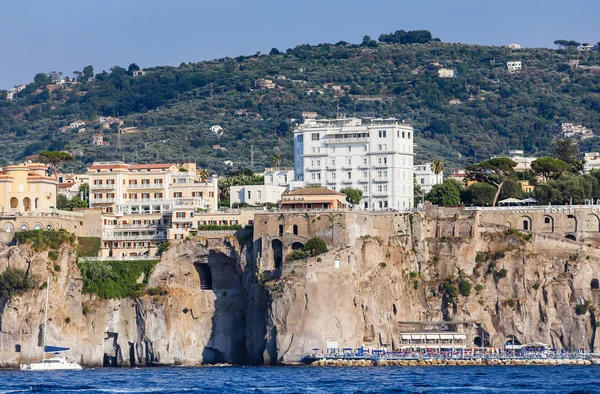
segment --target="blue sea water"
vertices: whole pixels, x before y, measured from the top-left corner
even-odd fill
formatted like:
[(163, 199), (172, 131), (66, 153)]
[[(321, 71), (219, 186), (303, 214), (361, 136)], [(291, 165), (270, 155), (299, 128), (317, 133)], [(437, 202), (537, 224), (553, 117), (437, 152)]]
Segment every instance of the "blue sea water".
[(76, 372), (36, 372), (0, 371), (0, 393), (132, 393), (136, 394), (157, 393), (328, 393), (472, 393), (480, 392), (489, 393), (600, 393), (600, 366), (563, 366), (559, 367), (512, 366), (508, 367), (328, 367), (220, 367), (195, 368), (92, 369)]

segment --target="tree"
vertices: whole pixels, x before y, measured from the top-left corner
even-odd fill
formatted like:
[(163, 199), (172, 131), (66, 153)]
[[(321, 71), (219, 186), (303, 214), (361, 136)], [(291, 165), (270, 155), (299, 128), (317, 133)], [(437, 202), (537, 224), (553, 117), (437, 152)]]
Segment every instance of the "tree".
[(469, 166), (466, 169), (466, 175), (465, 179), (474, 181), (487, 183), (497, 187), (497, 190), (491, 206), (495, 206), (499, 196), (501, 189), (508, 177), (514, 173), (514, 168), (517, 163), (508, 158), (494, 158), (480, 163)]
[(531, 168), (535, 175), (543, 177), (545, 181), (558, 178), (570, 169), (570, 165), (562, 160), (552, 157), (543, 157), (533, 161), (531, 164)]
[(518, 180), (509, 178), (505, 182), (499, 195), (499, 200), (502, 200), (510, 198), (522, 199), (523, 195), (522, 187)]
[(209, 170), (207, 169), (202, 169), (199, 174), (200, 175), (200, 179), (202, 183), (207, 183), (210, 176)]
[(348, 187), (347, 187), (340, 190), (341, 193), (346, 194), (346, 199), (352, 206), (359, 204), (362, 198), (363, 194), (362, 190), (356, 188)]
[(46, 73), (39, 73), (35, 75), (34, 80), (35, 85), (38, 87), (47, 85), (51, 83), (51, 81), (49, 77)]
[(460, 184), (456, 181), (451, 179), (446, 179), (442, 184), (438, 184), (434, 185), (429, 193), (425, 196), (426, 200), (436, 205), (441, 206), (457, 206), (461, 205), (461, 201), (460, 194), (462, 188)]
[(280, 154), (277, 153), (272, 156), (272, 160), (275, 167), (276, 168), (278, 168), (280, 163), (281, 163), (281, 158)]
[(281, 52), (276, 48), (272, 48), (270, 52), (270, 55), (279, 55)]
[(58, 168), (65, 162), (74, 160), (74, 157), (70, 154), (66, 152), (58, 151), (42, 151), (40, 154), (40, 158), (42, 162), (49, 165), (52, 170), (54, 174), (56, 179), (58, 180)]
[(558, 139), (553, 141), (549, 150), (553, 157), (571, 165), (572, 165), (577, 161), (577, 157), (579, 153), (579, 150), (576, 142), (572, 140), (566, 139)]
[(94, 76), (94, 70), (92, 66), (90, 65), (89, 65), (83, 68), (83, 78), (87, 80), (87, 79), (95, 77)]
[(554, 44), (557, 45), (558, 49), (562, 49), (568, 45), (569, 43), (569, 41), (567, 40), (558, 40), (554, 41)]
[(475, 183), (464, 189), (461, 193), (461, 199), (465, 205), (484, 206), (492, 206), (497, 189), (497, 188), (487, 183)]
[(90, 189), (89, 184), (85, 183), (82, 183), (79, 188), (79, 197), (85, 201), (89, 201), (89, 195)]
[(326, 244), (321, 238), (317, 237), (313, 237), (307, 241), (304, 247), (304, 250), (309, 251), (313, 257), (328, 252), (328, 249)]
[(436, 159), (437, 160), (434, 160), (432, 164), (431, 169), (434, 173), (434, 174), (438, 175), (444, 172), (444, 162), (440, 160)]
[(130, 75), (133, 75), (133, 72), (136, 71), (140, 70), (140, 68), (137, 64), (133, 63), (132, 63), (128, 66), (128, 70), (127, 70)]
[(65, 194), (59, 194), (57, 195), (56, 204), (56, 208), (59, 210), (70, 210), (70, 202)]

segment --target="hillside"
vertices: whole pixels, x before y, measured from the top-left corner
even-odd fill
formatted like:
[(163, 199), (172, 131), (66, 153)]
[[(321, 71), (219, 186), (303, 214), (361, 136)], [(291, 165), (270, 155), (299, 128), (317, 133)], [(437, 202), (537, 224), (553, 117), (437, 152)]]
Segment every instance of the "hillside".
[[(581, 66), (596, 65), (598, 51), (580, 52), (575, 49), (533, 49), (511, 50), (507, 48), (443, 43), (432, 40), (424, 44), (401, 44), (365, 40), (360, 46), (346, 43), (298, 46), (281, 53), (275, 49), (268, 55), (259, 54), (165, 67), (146, 68), (145, 75), (133, 77), (134, 63), (127, 69), (118, 66), (94, 75), (90, 68), (76, 74), (77, 83), (51, 84), (48, 75), (40, 74), (11, 101), (5, 100), (6, 92), (0, 92), (0, 143), (3, 147), (0, 165), (16, 161), (45, 149), (68, 150), (76, 154), (78, 170), (93, 160), (124, 159), (128, 161), (149, 162), (195, 159), (202, 166), (220, 172), (226, 171), (225, 161), (232, 160), (235, 168), (249, 168), (251, 144), (254, 144), (256, 170), (270, 164), (273, 152), (281, 152), (282, 165), (292, 165), (292, 119), (300, 120), (302, 111), (316, 111), (325, 117), (340, 114), (401, 118), (416, 128), (417, 161), (443, 157), (451, 168), (466, 164), (469, 159), (480, 160), (510, 149), (524, 149), (528, 155), (544, 152), (552, 139), (558, 137), (560, 122), (574, 122), (600, 132), (600, 76), (583, 67), (572, 69), (568, 61), (578, 59)], [(122, 133), (118, 139), (116, 123), (104, 130), (104, 138), (111, 146), (92, 146), (89, 139), (103, 128), (97, 120), (102, 116), (120, 117), (124, 122), (121, 128), (136, 127), (131, 133)], [(508, 73), (506, 61), (522, 60), (524, 69), (518, 73)], [(456, 70), (456, 78), (438, 78), (439, 66)], [(582, 150), (597, 149), (598, 138), (585, 140)], [(85, 132), (67, 126), (74, 121), (86, 121)], [(222, 126), (222, 136), (210, 131), (213, 125)], [(274, 87), (268, 83), (260, 84), (262, 78), (274, 81)], [(448, 104), (451, 99), (460, 99), (461, 105)], [(384, 35), (379, 40), (393, 41)]]

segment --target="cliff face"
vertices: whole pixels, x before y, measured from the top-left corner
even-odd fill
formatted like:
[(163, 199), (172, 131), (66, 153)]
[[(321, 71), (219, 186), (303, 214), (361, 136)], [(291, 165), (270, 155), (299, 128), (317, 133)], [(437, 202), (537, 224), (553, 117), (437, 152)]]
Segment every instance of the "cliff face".
[[(41, 279), (51, 278), (48, 344), (71, 347), (70, 357), (88, 366), (173, 364), (192, 365), (217, 362), (267, 364), (295, 362), (314, 348), (324, 349), (329, 341), (340, 347), (381, 347), (399, 349), (405, 331), (455, 329), (468, 334), (468, 345), (482, 344), (499, 347), (513, 338), (522, 343), (541, 341), (559, 349), (600, 348), (596, 339), (596, 311), (600, 304), (598, 281), (600, 277), (600, 256), (591, 237), (581, 243), (538, 233), (530, 237), (502, 226), (480, 224), (473, 216), (442, 221), (417, 215), (358, 215), (333, 218), (295, 217), (311, 226), (322, 226), (331, 251), (314, 258), (284, 262), (280, 269), (267, 269), (277, 255), (267, 249), (276, 235), (256, 234), (253, 243), (230, 237), (195, 240), (177, 245), (164, 254), (149, 278), (149, 286), (168, 288), (168, 294), (108, 301), (82, 293), (83, 283), (73, 250), (64, 246), (55, 263), (49, 260), (46, 252), (35, 253), (27, 246), (0, 248), (0, 270), (10, 267), (26, 269)], [(26, 359), (40, 359), (45, 290), (36, 289), (8, 300), (0, 319), (0, 367), (14, 367)], [(296, 234), (290, 236), (289, 244), (302, 241)], [(272, 218), (276, 221), (287, 220), (280, 215)]]
[[(599, 306), (600, 294), (591, 288), (592, 280), (600, 276), (600, 254), (592, 245), (535, 235), (530, 239), (524, 234), (508, 232), (505, 227), (481, 226), (472, 237), (435, 237), (436, 222), (414, 215), (409, 225), (397, 232), (374, 231), (372, 235), (357, 238), (353, 247), (338, 248), (318, 257), (284, 264), (281, 278), (266, 282), (272, 296), (267, 333), (266, 361), (295, 362), (314, 348), (325, 348), (327, 342), (336, 342), (339, 347), (386, 347), (391, 350), (400, 348), (402, 332), (426, 330), (457, 329), (468, 334), (468, 345), (502, 346), (513, 337), (522, 344), (537, 341), (547, 343), (559, 349), (598, 349), (595, 308)], [(360, 224), (348, 222), (348, 232)], [(576, 313), (577, 304), (584, 310)]]
[[(47, 340), (48, 344), (71, 347), (68, 356), (88, 366), (125, 366), (163, 364), (175, 364), (190, 365), (219, 362), (241, 363), (249, 361), (261, 362), (261, 350), (250, 355), (246, 350), (247, 336), (264, 338), (260, 325), (257, 332), (246, 324), (246, 315), (255, 317), (256, 313), (248, 313), (248, 290), (256, 296), (261, 290), (252, 284), (255, 274), (248, 271), (252, 266), (247, 265), (245, 254), (240, 254), (241, 247), (233, 237), (229, 239), (181, 244), (170, 249), (156, 266), (149, 280), (149, 286), (165, 286), (169, 294), (155, 296), (145, 295), (137, 299), (105, 300), (82, 293), (83, 284), (73, 251), (67, 247), (62, 249), (56, 264), (60, 266), (60, 271), (55, 271), (54, 262), (50, 263), (46, 253), (35, 254), (26, 246), (4, 248), (0, 253), (0, 270), (8, 267), (27, 269), (41, 279), (51, 278), (49, 303), (50, 307)], [(41, 359), (41, 327), (43, 321), (45, 290), (37, 289), (8, 300), (2, 314), (0, 363), (1, 367), (15, 367), (19, 361)], [(266, 309), (254, 304), (252, 308)]]

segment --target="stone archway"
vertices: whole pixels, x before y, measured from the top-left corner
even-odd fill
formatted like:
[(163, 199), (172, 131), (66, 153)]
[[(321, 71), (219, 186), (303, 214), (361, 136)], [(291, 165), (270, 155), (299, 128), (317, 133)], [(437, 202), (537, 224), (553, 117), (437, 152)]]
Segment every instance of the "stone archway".
[(554, 232), (554, 219), (552, 216), (546, 215), (542, 217), (542, 222), (540, 230), (542, 232)]
[(563, 230), (563, 232), (577, 232), (577, 218), (573, 215), (568, 215), (565, 219)]
[(598, 279), (597, 278), (593, 278), (591, 281), (590, 286), (591, 290), (598, 290), (600, 287), (600, 283)]
[(532, 226), (532, 221), (530, 217), (528, 216), (522, 216), (519, 221), (520, 223), (520, 229), (524, 231), (533, 231)]
[(583, 231), (593, 232), (597, 232), (600, 231), (600, 220), (598, 216), (593, 214), (588, 214), (585, 218), (583, 225)]
[(300, 242), (293, 242), (291, 247), (293, 251), (294, 250), (298, 250), (304, 248), (304, 244)]
[(10, 200), (10, 208), (13, 209), (17, 209), (18, 207), (18, 199), (16, 197), (12, 197)]
[(199, 274), (200, 284), (200, 290), (212, 290), (213, 285), (212, 280), (212, 274), (211, 269), (209, 265), (205, 263), (195, 263), (194, 266)]
[(273, 261), (274, 267), (275, 269), (279, 269), (282, 265), (283, 261), (283, 245), (280, 239), (275, 239), (271, 241), (271, 245), (273, 253)]
[(23, 200), (23, 203), (24, 211), (30, 211), (31, 209), (31, 201), (29, 197), (25, 197)]

